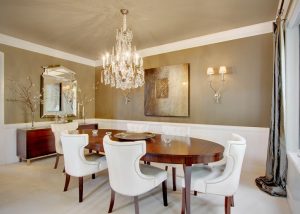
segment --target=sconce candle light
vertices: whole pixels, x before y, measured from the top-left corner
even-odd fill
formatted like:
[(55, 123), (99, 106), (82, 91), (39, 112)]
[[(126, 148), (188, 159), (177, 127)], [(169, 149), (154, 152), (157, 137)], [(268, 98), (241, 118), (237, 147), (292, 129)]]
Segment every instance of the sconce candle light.
[(227, 70), (226, 66), (220, 66), (218, 74), (221, 75), (221, 84), (216, 89), (213, 85), (213, 80), (212, 75), (214, 75), (215, 74), (214, 69), (213, 67), (208, 67), (207, 72), (208, 77), (209, 75), (209, 80), (210, 88), (213, 90), (214, 94), (214, 98), (216, 103), (220, 103), (221, 93), (222, 90), (224, 85), (225, 79), (224, 77), (227, 72)]

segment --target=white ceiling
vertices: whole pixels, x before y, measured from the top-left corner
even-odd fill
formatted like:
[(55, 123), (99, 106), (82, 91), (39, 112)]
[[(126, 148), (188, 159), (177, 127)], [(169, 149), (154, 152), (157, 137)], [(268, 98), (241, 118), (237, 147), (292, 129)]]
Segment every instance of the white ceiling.
[(122, 1), (114, 0), (13, 0), (0, 0), (0, 33), (18, 38), (94, 60), (98, 58), (105, 52), (110, 50), (114, 43), (116, 28), (120, 27), (122, 23), (122, 17), (119, 11), (123, 8), (129, 9), (128, 22), (129, 27), (133, 30), (134, 37), (133, 42), (137, 47), (137, 49), (142, 49), (191, 38), (268, 21), (275, 19), (278, 2), (278, 0), (162, 0), (124, 0)]

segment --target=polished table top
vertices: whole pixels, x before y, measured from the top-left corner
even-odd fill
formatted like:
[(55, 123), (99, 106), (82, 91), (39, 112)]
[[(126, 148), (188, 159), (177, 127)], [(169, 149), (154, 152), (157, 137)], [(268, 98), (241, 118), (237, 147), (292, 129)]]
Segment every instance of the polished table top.
[[(169, 163), (190, 165), (198, 163), (207, 163), (217, 161), (223, 158), (223, 154), (224, 148), (222, 145), (209, 141), (201, 139), (185, 137), (167, 136), (172, 139), (170, 143), (165, 143), (162, 139), (162, 135), (156, 133), (155, 137), (146, 140), (146, 154), (143, 158), (143, 160), (151, 162)], [(124, 130), (99, 129), (97, 135), (92, 135), (92, 130), (80, 130), (79, 133), (84, 133), (89, 134), (89, 143), (86, 148), (100, 152), (104, 152), (102, 141), (103, 137), (105, 136), (106, 132), (111, 132), (112, 140), (119, 141), (123, 141), (113, 137), (116, 133), (125, 132)]]
[[(168, 136), (172, 139), (170, 143), (165, 143), (162, 139), (163, 135), (157, 134), (153, 137), (146, 140), (146, 154), (142, 158), (144, 161), (151, 162), (167, 163), (178, 164), (182, 164), (184, 169), (185, 195), (184, 201), (185, 201), (184, 209), (185, 209), (187, 214), (190, 214), (190, 201), (191, 179), (191, 172), (192, 164), (203, 163), (208, 163), (220, 160), (223, 158), (224, 147), (221, 145), (207, 140), (185, 137)], [(106, 133), (107, 132), (111, 132), (112, 140), (121, 141), (121, 140), (114, 138), (114, 135), (121, 132), (126, 132), (123, 130), (99, 129), (97, 135), (93, 135), (91, 130), (82, 130), (78, 133), (84, 133), (89, 134), (89, 143), (86, 148), (100, 152), (104, 152), (102, 140)]]

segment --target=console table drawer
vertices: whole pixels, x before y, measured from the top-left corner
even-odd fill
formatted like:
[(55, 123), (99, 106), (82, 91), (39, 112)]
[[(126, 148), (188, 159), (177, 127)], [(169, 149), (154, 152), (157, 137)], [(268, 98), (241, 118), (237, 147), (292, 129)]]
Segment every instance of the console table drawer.
[(51, 137), (49, 138), (53, 137), (54, 139), (54, 136), (51, 130), (52, 129), (47, 128), (49, 129), (41, 129), (31, 130), (27, 131), (27, 137), (31, 139), (47, 137)]

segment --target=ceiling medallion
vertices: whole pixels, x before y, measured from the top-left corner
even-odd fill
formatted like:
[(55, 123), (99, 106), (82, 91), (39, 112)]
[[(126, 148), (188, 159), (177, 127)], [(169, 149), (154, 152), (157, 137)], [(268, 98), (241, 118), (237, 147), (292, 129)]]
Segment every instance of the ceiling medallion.
[(101, 72), (101, 82), (112, 87), (119, 88), (123, 90), (136, 88), (144, 85), (144, 76), (143, 59), (138, 54), (134, 45), (132, 49), (131, 43), (133, 38), (133, 33), (128, 27), (127, 29), (126, 16), (128, 13), (128, 9), (120, 9), (123, 16), (123, 25), (121, 29), (117, 29), (116, 40), (115, 46), (113, 46), (111, 54), (107, 53), (102, 57), (102, 61), (103, 69)]

